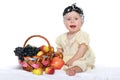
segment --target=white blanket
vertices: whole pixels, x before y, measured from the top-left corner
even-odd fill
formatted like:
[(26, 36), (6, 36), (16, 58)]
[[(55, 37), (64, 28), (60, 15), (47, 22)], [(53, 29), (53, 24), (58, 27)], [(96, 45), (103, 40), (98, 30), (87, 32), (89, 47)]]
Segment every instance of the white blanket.
[(54, 75), (48, 75), (44, 73), (42, 74), (44, 75), (40, 75), (40, 76), (32, 74), (32, 72), (28, 72), (18, 68), (19, 67), (13, 66), (12, 67), (4, 69), (0, 69), (0, 80), (120, 80), (120, 68), (114, 67), (101, 67), (97, 66), (92, 70), (87, 72), (79, 73), (74, 76), (70, 76), (66, 75), (66, 73), (64, 71), (60, 70), (56, 70)]

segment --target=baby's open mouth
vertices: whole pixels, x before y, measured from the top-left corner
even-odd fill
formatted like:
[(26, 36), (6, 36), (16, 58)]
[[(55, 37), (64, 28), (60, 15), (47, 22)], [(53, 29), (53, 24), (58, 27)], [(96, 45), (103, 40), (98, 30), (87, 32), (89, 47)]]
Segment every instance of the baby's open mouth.
[(77, 26), (75, 25), (70, 25), (70, 28), (75, 28)]

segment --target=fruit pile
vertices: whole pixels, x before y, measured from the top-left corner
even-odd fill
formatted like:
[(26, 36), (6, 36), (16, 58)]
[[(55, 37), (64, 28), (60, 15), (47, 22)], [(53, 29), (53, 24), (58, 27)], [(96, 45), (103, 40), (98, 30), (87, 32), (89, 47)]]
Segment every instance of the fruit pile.
[[(55, 52), (53, 47), (49, 46), (43, 45), (39, 47), (32, 46), (28, 44), (27, 46), (26, 44), (27, 42), (30, 38), (35, 37), (40, 37), (44, 38), (44, 37), (39, 35), (35, 35), (30, 37), (25, 41), (24, 46), (25, 47), (16, 47), (14, 51), (15, 55), (19, 57), (18, 58), (20, 64), (24, 70), (31, 72), (34, 74), (38, 75), (42, 75), (45, 70), (46, 75), (47, 74), (53, 74), (55, 73), (55, 69), (61, 69), (64, 64), (63, 57), (62, 53), (57, 53)], [(46, 38), (45, 39), (46, 41)]]

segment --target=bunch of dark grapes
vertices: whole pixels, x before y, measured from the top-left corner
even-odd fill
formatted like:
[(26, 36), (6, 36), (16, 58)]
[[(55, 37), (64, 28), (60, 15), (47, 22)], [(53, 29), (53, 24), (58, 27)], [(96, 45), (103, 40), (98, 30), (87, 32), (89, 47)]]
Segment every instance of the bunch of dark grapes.
[(23, 61), (24, 59), (24, 57), (29, 56), (31, 57), (37, 55), (37, 54), (40, 50), (40, 48), (34, 47), (30, 45), (28, 45), (24, 47), (16, 47), (14, 51), (15, 55), (18, 56), (19, 60)]
[(24, 48), (24, 56), (31, 56), (31, 57), (36, 55), (40, 50), (40, 48), (35, 47), (28, 45), (25, 47)]
[(22, 60), (23, 62), (24, 58), (24, 48), (20, 47), (16, 47), (18, 48), (15, 48), (14, 52), (17, 57), (18, 55), (19, 60)]

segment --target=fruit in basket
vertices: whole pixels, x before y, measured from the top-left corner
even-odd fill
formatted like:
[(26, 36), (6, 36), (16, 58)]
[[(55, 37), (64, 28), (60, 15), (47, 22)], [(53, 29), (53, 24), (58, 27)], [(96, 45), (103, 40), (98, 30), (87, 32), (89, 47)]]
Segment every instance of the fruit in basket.
[(63, 55), (60, 51), (59, 54), (57, 51), (55, 54), (55, 57), (59, 57), (59, 58), (63, 59)]
[(55, 69), (52, 67), (46, 67), (45, 69), (45, 73), (48, 74), (54, 74), (55, 73)]
[(41, 68), (36, 68), (38, 69), (33, 69), (32, 72), (33, 74), (38, 75), (42, 75), (43, 73), (43, 69)]
[[(63, 62), (59, 60), (60, 59), (62, 60), (60, 57), (56, 57), (56, 58), (60, 58), (58, 59), (53, 59), (55, 56), (55, 52), (53, 47), (51, 46), (49, 46), (49, 41), (44, 37), (40, 35), (35, 35), (28, 37), (28, 38), (25, 42), (23, 46), (24, 47), (19, 47), (15, 48), (14, 52), (17, 57), (18, 55), (18, 58), (20, 62), (20, 63), (22, 66), (24, 70), (31, 72), (36, 75), (42, 75), (45, 70), (46, 75), (47, 74), (53, 74), (55, 73), (55, 69), (60, 69), (64, 63), (65, 62), (61, 63)], [(38, 37), (43, 38), (46, 42), (47, 40), (48, 46), (44, 45), (38, 47), (32, 46), (28, 44), (29, 45), (26, 45), (27, 41), (33, 37)]]
[(39, 51), (37, 54), (37, 56), (40, 56), (44, 54), (44, 52), (43, 51)]
[(54, 53), (54, 47), (51, 46), (50, 49), (51, 52)]
[(23, 52), (24, 56), (34, 56), (38, 53), (40, 49), (36, 47), (29, 45), (28, 45), (24, 47), (24, 54)]
[(14, 51), (15, 55), (18, 56), (19, 60), (24, 61), (24, 57), (28, 56), (32, 57), (30, 56), (35, 56), (39, 51), (40, 49), (36, 47), (30, 46), (32, 45), (28, 45), (24, 47), (16, 47)]
[(44, 45), (43, 44), (40, 48), (40, 50), (44, 52), (45, 53), (49, 52), (49, 50), (50, 50), (48, 46)]
[(64, 63), (63, 59), (62, 59), (58, 57), (54, 57), (52, 60), (51, 65), (53, 67), (56, 69), (61, 69), (64, 64)]

